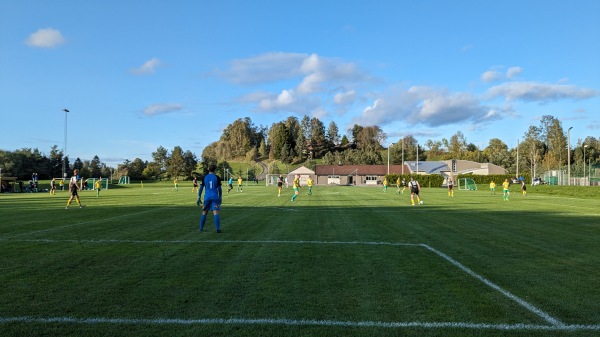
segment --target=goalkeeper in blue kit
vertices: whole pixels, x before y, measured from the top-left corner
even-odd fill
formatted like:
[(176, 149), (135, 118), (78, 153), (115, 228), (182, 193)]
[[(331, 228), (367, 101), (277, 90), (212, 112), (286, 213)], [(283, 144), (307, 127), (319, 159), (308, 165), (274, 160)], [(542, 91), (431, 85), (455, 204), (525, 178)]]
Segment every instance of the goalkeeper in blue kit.
[(205, 224), (207, 215), (209, 210), (213, 211), (214, 222), (217, 233), (221, 233), (219, 211), (222, 198), (221, 178), (214, 173), (216, 169), (216, 165), (209, 165), (209, 173), (203, 178), (202, 183), (199, 189), (197, 202), (196, 203), (198, 207), (202, 201), (201, 197), (204, 189), (205, 193), (199, 230), (202, 233)]

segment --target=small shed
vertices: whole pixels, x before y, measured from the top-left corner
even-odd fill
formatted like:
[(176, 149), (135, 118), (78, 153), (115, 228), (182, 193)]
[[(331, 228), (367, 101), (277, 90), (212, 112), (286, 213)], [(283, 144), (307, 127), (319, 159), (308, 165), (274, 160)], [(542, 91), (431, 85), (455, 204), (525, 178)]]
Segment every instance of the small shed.
[(300, 184), (304, 186), (306, 185), (306, 181), (307, 181), (309, 177), (316, 183), (316, 176), (315, 172), (304, 166), (302, 166), (288, 173), (286, 177), (287, 179), (288, 184), (292, 184), (293, 180), (294, 180), (296, 175), (300, 175)]

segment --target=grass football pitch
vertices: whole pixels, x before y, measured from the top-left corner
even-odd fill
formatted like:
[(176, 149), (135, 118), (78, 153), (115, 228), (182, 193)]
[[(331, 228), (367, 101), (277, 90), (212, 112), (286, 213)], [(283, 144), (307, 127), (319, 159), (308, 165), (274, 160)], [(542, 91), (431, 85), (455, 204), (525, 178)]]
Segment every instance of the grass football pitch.
[(501, 192), (477, 191), (455, 191), (455, 197), (448, 197), (445, 189), (423, 188), (423, 205), (411, 206), (408, 191), (397, 195), (393, 187), (384, 192), (380, 187), (313, 187), (313, 195), (308, 195), (306, 186), (292, 203), (292, 188), (285, 188), (280, 198), (275, 187), (249, 185), (241, 192), (224, 193), (221, 215), (222, 233), (216, 234), (211, 213), (203, 233), (197, 232), (201, 208), (195, 205), (196, 195), (184, 183), (174, 192), (170, 183), (112, 186), (97, 197), (94, 191), (79, 192), (85, 208), (79, 209), (75, 203), (66, 211), (67, 192), (14, 194), (0, 194), (0, 335), (8, 336), (599, 336), (600, 328), (600, 198), (537, 194), (533, 188), (526, 197), (513, 191), (509, 201), (503, 201)]

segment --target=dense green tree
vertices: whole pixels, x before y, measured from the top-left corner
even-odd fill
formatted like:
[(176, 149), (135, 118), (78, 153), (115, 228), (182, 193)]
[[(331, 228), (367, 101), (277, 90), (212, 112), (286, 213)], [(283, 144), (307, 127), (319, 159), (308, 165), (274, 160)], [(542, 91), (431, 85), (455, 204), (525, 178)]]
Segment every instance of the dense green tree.
[(487, 160), (489, 162), (496, 165), (507, 168), (510, 167), (511, 160), (511, 156), (508, 150), (508, 146), (501, 140), (497, 138), (492, 138), (489, 142), (488, 146), (483, 150), (483, 155)]
[(135, 158), (128, 166), (128, 173), (130, 180), (140, 180), (144, 178), (144, 171), (146, 168), (147, 163), (143, 161), (143, 160), (139, 158)]
[(521, 170), (525, 172), (529, 172), (532, 177), (535, 177), (537, 173), (537, 169), (543, 154), (544, 144), (540, 140), (542, 131), (540, 127), (534, 126), (530, 126), (528, 130), (525, 134), (525, 139), (521, 144), (519, 150), (519, 154), (523, 157), (519, 159), (522, 160), (526, 163), (527, 167), (521, 167)]
[(172, 178), (182, 176), (182, 175), (187, 176), (186, 171), (185, 160), (183, 154), (182, 148), (178, 146), (175, 146), (171, 153), (170, 157), (167, 161), (167, 172), (168, 176)]
[(49, 158), (50, 177), (62, 177), (63, 154), (62, 150), (59, 150), (57, 145), (52, 145), (50, 152), (48, 160)]
[(73, 170), (76, 169), (81, 170), (83, 167), (83, 163), (82, 161), (79, 157), (74, 161), (73, 166)]
[(159, 146), (156, 151), (152, 152), (151, 157), (152, 155), (153, 161), (153, 162), (157, 164), (159, 166), (161, 174), (165, 172), (167, 168), (168, 151), (165, 147)]
[[(407, 135), (409, 136), (404, 136), (402, 140), (398, 141), (400, 142), (400, 151), (402, 151), (402, 146), (404, 150), (404, 160), (407, 161), (413, 161), (417, 159), (416, 157), (418, 141), (411, 135)], [(421, 155), (421, 149), (419, 149), (419, 155)]]
[(429, 160), (444, 160), (446, 155), (446, 151), (443, 150), (442, 143), (440, 140), (436, 141), (430, 139), (426, 141), (424, 145), (428, 147), (427, 154)]
[(330, 147), (333, 147), (334, 145), (338, 145), (340, 141), (339, 129), (337, 125), (334, 121), (331, 121), (328, 126), (327, 133), (327, 137), (326, 137)]
[(272, 160), (280, 160), (282, 153), (289, 156), (289, 150), (285, 151), (282, 151), (283, 147), (287, 144), (290, 138), (289, 131), (284, 122), (279, 122), (273, 124), (268, 133), (269, 149), (270, 149), (269, 158)]
[(228, 158), (235, 158), (244, 157), (250, 149), (258, 147), (262, 138), (262, 131), (257, 128), (252, 122), (250, 118), (247, 117), (243, 119), (238, 119), (226, 127), (221, 137), (221, 142), (227, 142), (229, 146)]
[(102, 163), (97, 155), (95, 155), (91, 161), (89, 166), (90, 170), (90, 177), (93, 177), (97, 178), (101, 176)]
[(549, 115), (543, 115), (540, 124), (541, 141), (544, 143), (547, 150), (544, 156), (543, 163), (545, 170), (558, 169), (567, 161), (567, 138), (563, 129), (561, 121)]
[(452, 135), (449, 141), (442, 139), (444, 146), (448, 148), (448, 152), (452, 159), (464, 159), (465, 155), (467, 151), (467, 143), (466, 139), (464, 135), (461, 131), (457, 131), (453, 136)]
[(266, 145), (265, 139), (262, 139), (259, 146), (258, 153), (258, 159), (264, 159), (268, 158), (268, 149)]
[(349, 141), (346, 135), (343, 135), (341, 141), (340, 145), (342, 146), (340, 147), (344, 147), (348, 145), (349, 143)]
[(195, 170), (197, 166), (197, 160), (196, 156), (190, 151), (188, 150), (183, 153), (183, 173), (186, 178), (192, 178), (193, 173)]
[(379, 151), (382, 147), (381, 143), (386, 139), (386, 135), (383, 132), (379, 126), (368, 126), (360, 128), (356, 136), (356, 141), (357, 149), (370, 152), (371, 151)]
[(310, 142), (315, 158), (321, 158), (329, 149), (328, 142), (326, 137), (326, 133), (324, 124), (317, 118), (312, 118), (310, 122), (311, 127), (310, 132)]

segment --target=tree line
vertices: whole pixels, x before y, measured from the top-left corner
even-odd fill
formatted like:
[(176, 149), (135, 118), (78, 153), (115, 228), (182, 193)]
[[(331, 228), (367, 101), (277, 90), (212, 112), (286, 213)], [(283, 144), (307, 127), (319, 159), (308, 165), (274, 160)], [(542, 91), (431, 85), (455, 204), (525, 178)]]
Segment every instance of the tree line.
[[(220, 173), (229, 167), (228, 161), (265, 161), (271, 163), (270, 172), (278, 173), (275, 162), (292, 165), (301, 164), (313, 169), (318, 162), (331, 165), (370, 164), (386, 164), (389, 155), (390, 163), (399, 164), (405, 161), (417, 160), (424, 161), (456, 159), (491, 163), (505, 168), (510, 172), (520, 171), (537, 177), (545, 171), (565, 169), (569, 155), (567, 135), (560, 121), (552, 116), (546, 115), (541, 118), (539, 125), (531, 125), (516, 146), (511, 149), (501, 138), (492, 138), (487, 145), (469, 143), (462, 132), (458, 131), (448, 139), (429, 139), (421, 144), (410, 134), (386, 144), (387, 136), (379, 126), (365, 126), (355, 125), (343, 135), (335, 122), (330, 122), (327, 126), (317, 118), (305, 116), (301, 119), (292, 116), (269, 126), (256, 126), (248, 117), (235, 120), (224, 129), (220, 139), (204, 147), (200, 162), (194, 153), (176, 146), (170, 151), (160, 145), (153, 154), (151, 161), (139, 159), (126, 160), (115, 168), (107, 166), (96, 155), (90, 160), (75, 159), (72, 164), (57, 145), (52, 146), (48, 155), (41, 153), (38, 149), (25, 148), (13, 151), (0, 150), (0, 161), (3, 176), (15, 176), (23, 180), (29, 179), (32, 172), (36, 172), (41, 180), (62, 176), (63, 159), (68, 172), (78, 168), (83, 177), (109, 177), (113, 174), (128, 175), (132, 180), (186, 178), (204, 173), (210, 164), (216, 164)], [(589, 136), (571, 143), (570, 163), (573, 176), (582, 176), (584, 167), (583, 160), (585, 155), (586, 165), (598, 166), (600, 159), (600, 138)]]
[[(365, 126), (355, 125), (341, 136), (339, 128), (333, 120), (327, 127), (317, 118), (305, 116), (300, 120), (295, 117), (289, 117), (268, 127), (254, 125), (248, 117), (236, 120), (225, 129), (219, 141), (213, 142), (205, 148), (202, 154), (202, 163), (206, 165), (213, 163), (217, 164), (231, 160), (259, 161), (257, 160), (280, 161), (286, 164), (302, 164), (313, 169), (318, 159), (321, 163), (330, 165), (369, 164), (386, 164), (389, 155), (390, 163), (401, 164), (403, 160), (443, 160), (456, 159), (495, 164), (504, 168), (513, 173), (517, 171), (536, 176), (545, 171), (564, 169), (569, 161), (567, 132), (563, 129), (561, 121), (547, 114), (541, 118), (539, 125), (530, 126), (516, 146), (511, 149), (501, 138), (491, 138), (487, 144), (470, 144), (462, 132), (458, 131), (448, 139), (429, 139), (421, 144), (411, 135), (407, 135), (387, 144), (383, 144), (388, 138), (379, 126)], [(574, 175), (583, 175), (583, 161), (585, 156), (586, 165), (598, 165), (600, 160), (600, 138), (589, 136), (571, 143), (570, 163)]]

